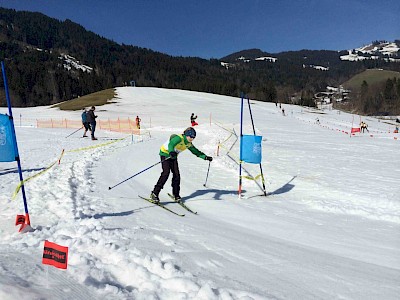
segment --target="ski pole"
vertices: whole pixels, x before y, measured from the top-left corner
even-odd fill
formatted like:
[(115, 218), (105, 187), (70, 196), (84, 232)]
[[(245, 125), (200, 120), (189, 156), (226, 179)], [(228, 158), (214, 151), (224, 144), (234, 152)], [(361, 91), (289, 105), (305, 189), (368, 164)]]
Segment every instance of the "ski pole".
[(209, 161), (209, 164), (207, 173), (205, 183), (204, 182), (203, 186), (206, 187), (206, 185), (209, 173), (211, 161)]
[[(110, 190), (125, 182), (142, 173), (157, 165), (161, 163), (163, 161), (160, 161), (143, 170), (122, 181), (113, 186), (108, 188)], [(166, 159), (166, 160), (170, 158), (169, 157), (167, 158)]]
[(66, 138), (67, 138), (72, 135), (74, 134), (83, 128), (83, 126), (81, 127), (72, 133), (65, 137)]

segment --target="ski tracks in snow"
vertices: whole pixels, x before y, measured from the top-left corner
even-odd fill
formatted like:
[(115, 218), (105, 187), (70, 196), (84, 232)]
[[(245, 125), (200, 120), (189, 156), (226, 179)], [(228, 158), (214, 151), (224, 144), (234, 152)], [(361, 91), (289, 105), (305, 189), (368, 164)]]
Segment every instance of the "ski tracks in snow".
[[(95, 298), (116, 299), (150, 299), (154, 298), (173, 299), (177, 297), (184, 299), (220, 299), (225, 297), (236, 300), (238, 296), (245, 296), (251, 299), (262, 299), (262, 297), (246, 292), (215, 287), (209, 280), (203, 280), (186, 271), (181, 269), (178, 257), (173, 253), (177, 246), (174, 240), (155, 233), (149, 235), (148, 230), (157, 232), (157, 228), (145, 230), (140, 226), (114, 226), (112, 219), (105, 216), (112, 216), (113, 207), (109, 205), (107, 197), (96, 196), (96, 191), (101, 190), (96, 181), (93, 172), (101, 158), (116, 150), (115, 145), (70, 154), (66, 153), (60, 164), (36, 179), (29, 182), (29, 206), (35, 231), (23, 236), (9, 236), (10, 243), (35, 262), (34, 271), (36, 276), (46, 278), (46, 272), (49, 272), (48, 280), (40, 281), (38, 285), (30, 288), (37, 291), (39, 296), (53, 295), (57, 294), (60, 299), (90, 299), (91, 295)], [(68, 272), (41, 265), (41, 256), (45, 240), (69, 247)], [(151, 248), (145, 252), (133, 246), (140, 243), (151, 243)], [(219, 262), (213, 261), (212, 265), (217, 267)], [(59, 286), (61, 282), (65, 282), (63, 286)], [(36, 250), (32, 254), (32, 247)], [(24, 240), (22, 244), (20, 238)]]

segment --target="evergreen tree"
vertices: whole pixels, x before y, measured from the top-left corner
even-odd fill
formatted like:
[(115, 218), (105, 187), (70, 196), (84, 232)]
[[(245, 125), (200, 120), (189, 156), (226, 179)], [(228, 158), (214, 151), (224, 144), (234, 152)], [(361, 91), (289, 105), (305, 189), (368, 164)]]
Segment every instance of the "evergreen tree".
[[(301, 102), (305, 105), (314, 105), (313, 94), (317, 91), (324, 90), (327, 85), (337, 86), (367, 68), (382, 68), (400, 71), (400, 64), (376, 60), (370, 60), (355, 62), (341, 61), (339, 56), (348, 53), (323, 50), (319, 51), (307, 50), (282, 52), (275, 55), (256, 49), (245, 50), (228, 56), (220, 60), (216, 59), (207, 60), (193, 57), (174, 57), (140, 47), (115, 43), (87, 30), (70, 20), (60, 21), (39, 13), (21, 12), (0, 8), (0, 59), (5, 61), (9, 80), (9, 88), (15, 105), (19, 106), (51, 104), (112, 87), (122, 86), (134, 79), (138, 86), (148, 86), (183, 89), (227, 95), (237, 97), (244, 92), (254, 99), (273, 102), (278, 101), (289, 101), (292, 95), (302, 93)], [(378, 107), (371, 102), (383, 99), (382, 107), (390, 106), (392, 111), (399, 111), (400, 85), (399, 80), (392, 79), (371, 95), (367, 84), (366, 91), (361, 93), (359, 97), (358, 109), (362, 110), (362, 102), (370, 97), (371, 107)], [(93, 71), (89, 73), (75, 68), (67, 69), (63, 58), (65, 54), (75, 57), (82, 64), (92, 67)], [(265, 56), (277, 57), (277, 61), (256, 61), (255, 58)], [(329, 71), (314, 70), (313, 65), (329, 66)], [(237, 61), (238, 56), (249, 58), (249, 62)], [(228, 62), (232, 67), (226, 68), (221, 65), (221, 61)], [(376, 97), (380, 92), (383, 97)]]

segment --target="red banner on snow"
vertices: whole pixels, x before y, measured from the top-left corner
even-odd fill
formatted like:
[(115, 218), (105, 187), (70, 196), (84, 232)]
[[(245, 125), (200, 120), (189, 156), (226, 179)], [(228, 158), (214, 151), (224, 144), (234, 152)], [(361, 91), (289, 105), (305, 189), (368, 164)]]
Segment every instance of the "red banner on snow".
[(351, 128), (351, 133), (355, 133), (360, 132), (360, 128)]
[(67, 269), (68, 249), (68, 247), (61, 246), (46, 240), (44, 246), (43, 257), (42, 262), (43, 264), (52, 265), (58, 268), (65, 269)]

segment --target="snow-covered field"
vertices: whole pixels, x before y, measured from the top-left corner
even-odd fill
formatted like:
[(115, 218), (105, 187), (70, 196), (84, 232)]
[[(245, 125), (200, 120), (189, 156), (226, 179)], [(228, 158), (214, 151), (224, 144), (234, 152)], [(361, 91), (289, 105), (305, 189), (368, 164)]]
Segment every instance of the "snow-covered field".
[[(0, 163), (0, 299), (270, 299), (400, 299), (400, 141), (393, 132), (394, 127), (383, 121), (368, 117), (362, 119), (368, 123), (370, 132), (351, 137), (343, 131), (350, 131), (352, 119), (358, 124), (360, 117), (334, 111), (319, 112), (295, 106), (284, 105), (286, 116), (272, 103), (251, 101), (257, 135), (262, 135), (263, 167), (268, 197), (261, 196), (260, 182), (243, 179), (243, 198), (238, 200), (239, 148), (240, 99), (210, 94), (168, 89), (126, 87), (117, 89), (118, 97), (113, 104), (97, 107), (98, 119), (134, 118), (139, 114), (147, 134), (116, 141), (126, 135), (98, 130), (97, 141), (81, 138), (82, 131), (66, 138), (74, 129), (44, 129), (31, 126), (36, 118), (59, 118), (80, 119), (80, 112), (65, 112), (46, 107), (39, 107), (13, 110), (24, 178), (37, 174), (57, 160), (63, 148), (66, 152), (60, 163), (25, 184), (33, 232), (20, 234), (15, 224), (15, 215), (24, 213), (21, 192), (14, 201), (12, 195), (18, 183), (16, 163)], [(196, 147), (214, 157), (205, 186), (208, 162), (197, 158), (188, 151), (180, 154), (181, 193), (186, 204), (199, 214), (194, 216), (175, 203), (168, 203), (167, 207), (186, 215), (182, 218), (140, 199), (137, 195), (149, 195), (161, 172), (160, 164), (110, 190), (108, 188), (159, 161), (159, 146), (173, 133), (180, 133), (189, 125), (189, 117), (192, 112), (198, 115)], [(69, 263), (67, 271), (41, 264), (45, 239), (69, 247)], [(244, 164), (244, 175), (256, 176), (261, 172), (258, 165)], [(245, 104), (244, 134), (253, 134), (249, 114)], [(164, 202), (170, 202), (166, 192), (171, 192), (170, 179), (160, 195)], [(104, 144), (112, 141), (116, 143), (85, 149), (90, 146)], [(218, 142), (222, 145), (216, 157)], [(7, 109), (2, 107), (0, 113), (7, 113)], [(318, 116), (321, 124), (314, 122)]]

